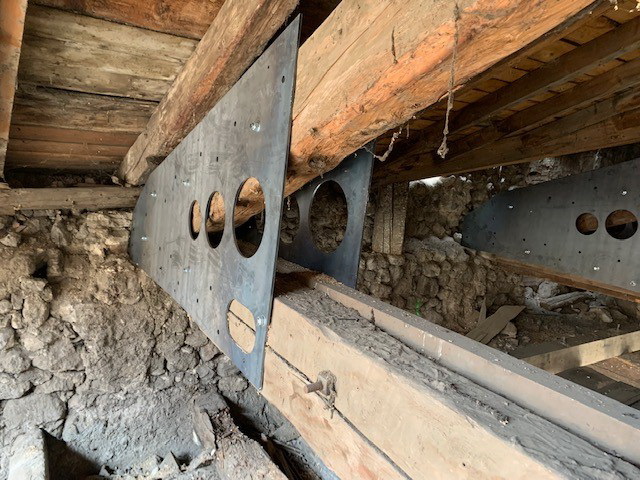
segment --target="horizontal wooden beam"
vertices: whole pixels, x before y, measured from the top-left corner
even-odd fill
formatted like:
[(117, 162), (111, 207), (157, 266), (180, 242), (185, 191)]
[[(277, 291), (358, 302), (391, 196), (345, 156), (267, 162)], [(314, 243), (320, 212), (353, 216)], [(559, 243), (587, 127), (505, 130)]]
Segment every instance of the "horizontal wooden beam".
[[(311, 273), (278, 275), (277, 290), (267, 343), (263, 395), (290, 420), (313, 449), (340, 478), (423, 478), (426, 471), (432, 478), (560, 478), (564, 476), (595, 478), (591, 466), (605, 463), (609, 468), (635, 476), (637, 468), (625, 462), (615, 459), (599, 448), (613, 449), (627, 459), (640, 460), (640, 450), (631, 439), (640, 438), (639, 421), (624, 414), (633, 410), (526, 364), (514, 358), (377, 301)], [(232, 335), (242, 346), (255, 335), (245, 313), (234, 311), (228, 324)], [(323, 370), (335, 376), (335, 396), (330, 398), (304, 392), (304, 385), (315, 381)], [(521, 407), (520, 397), (527, 399), (526, 410)], [(497, 386), (501, 393), (482, 384)]]
[[(457, 4), (416, 0), (390, 4), (373, 0), (344, 0), (300, 49), (293, 115), (291, 153), (285, 193), (290, 194), (315, 177), (332, 169), (348, 155), (372, 139), (410, 119), (415, 113), (435, 103), (448, 91), (450, 78), (450, 61), (455, 48), (457, 52), (456, 81), (461, 84), (600, 2), (588, 0), (557, 0), (549, 2), (514, 1), (507, 10), (499, 0), (463, 0)], [(147, 162), (131, 168), (128, 160), (120, 173), (127, 182), (135, 184), (144, 181), (154, 164)], [(262, 201), (249, 194), (236, 210), (236, 222), (245, 220), (262, 209)], [(148, 154), (158, 154), (158, 150), (150, 148)], [(458, 46), (453, 40), (458, 30)], [(202, 115), (194, 115), (197, 122)]]
[(103, 20), (31, 4), (26, 21), (24, 35), (24, 44), (20, 62), (19, 76), (21, 84), (31, 84), (82, 92), (155, 101), (160, 101), (195, 48), (197, 41), (114, 23)]
[(571, 369), (589, 365), (625, 354), (640, 350), (640, 331), (637, 331), (603, 339), (562, 348), (521, 358), (523, 361), (552, 373), (559, 373)]
[(640, 303), (640, 296), (637, 292), (595, 281), (595, 280), (577, 276), (558, 271), (544, 266), (525, 263), (512, 259), (502, 257), (484, 252), (479, 252), (482, 256), (498, 264), (504, 268), (523, 275), (546, 278), (558, 283), (580, 289), (599, 292), (613, 297)]
[(73, 209), (96, 210), (118, 208), (132, 208), (135, 204), (140, 193), (140, 188), (108, 187), (97, 187), (47, 188), (32, 188), (0, 189), (0, 215), (11, 215), (20, 210), (42, 210)]
[(215, 104), (235, 83), (260, 53), (297, 5), (297, 0), (238, 0), (225, 2), (208, 30), (151, 117), (144, 131), (138, 138), (126, 155), (119, 169), (119, 177), (130, 184), (137, 185), (144, 182), (157, 163), (170, 153)]
[(144, 2), (137, 0), (121, 0), (115, 1), (93, 0), (36, 0), (32, 3), (61, 9), (93, 17), (175, 35), (198, 39), (202, 37), (222, 6), (225, 0), (173, 0), (169, 2), (162, 0), (148, 0)]
[(0, 4), (0, 181), (4, 180), (4, 167), (9, 136), (12, 111), (17, 82), (17, 77), (27, 5), (27, 0), (3, 0)]

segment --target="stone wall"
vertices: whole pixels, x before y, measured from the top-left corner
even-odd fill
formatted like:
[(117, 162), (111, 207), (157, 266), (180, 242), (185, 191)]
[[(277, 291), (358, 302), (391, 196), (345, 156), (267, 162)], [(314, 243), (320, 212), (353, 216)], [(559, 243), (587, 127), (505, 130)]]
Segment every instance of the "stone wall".
[(126, 259), (131, 212), (108, 212), (66, 216), (49, 212), (0, 218), (0, 478), (5, 478), (12, 443), (22, 431), (33, 426), (42, 427), (53, 438), (66, 443), (64, 469), (66, 479), (97, 472), (102, 467), (122, 472), (151, 456), (172, 454), (186, 464), (201, 451), (193, 439), (190, 403), (195, 396), (223, 394), (247, 427), (261, 432), (282, 447), (305, 472), (323, 468), (297, 433), (273, 407), (269, 406), (169, 296)]

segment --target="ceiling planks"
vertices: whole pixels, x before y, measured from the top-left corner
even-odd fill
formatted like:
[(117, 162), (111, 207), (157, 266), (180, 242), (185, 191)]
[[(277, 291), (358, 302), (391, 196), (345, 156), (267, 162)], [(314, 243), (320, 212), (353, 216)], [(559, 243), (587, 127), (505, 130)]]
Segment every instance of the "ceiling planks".
[(138, 0), (33, 0), (34, 4), (43, 5), (77, 13), (92, 17), (165, 33), (199, 40), (204, 34), (223, 4), (225, 0), (146, 0), (142, 2)]
[(109, 22), (32, 4), (27, 15), (19, 74), (20, 82), (68, 90), (157, 101), (161, 99), (196, 46), (196, 41)]

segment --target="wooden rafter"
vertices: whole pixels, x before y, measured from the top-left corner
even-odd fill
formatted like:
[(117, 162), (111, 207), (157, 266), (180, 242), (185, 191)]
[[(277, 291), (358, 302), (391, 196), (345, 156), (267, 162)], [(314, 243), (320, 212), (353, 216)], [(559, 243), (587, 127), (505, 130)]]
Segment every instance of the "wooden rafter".
[(153, 114), (145, 130), (138, 138), (126, 155), (119, 169), (119, 176), (131, 184), (139, 184), (144, 181), (157, 162), (165, 157), (204, 116), (241, 76), (284, 22), (297, 4), (296, 0), (240, 0), (225, 3), (194, 52)]
[(0, 5), (0, 180), (4, 179), (4, 167), (9, 136), (11, 116), (17, 81), (17, 77), (27, 5), (27, 0), (1, 0)]

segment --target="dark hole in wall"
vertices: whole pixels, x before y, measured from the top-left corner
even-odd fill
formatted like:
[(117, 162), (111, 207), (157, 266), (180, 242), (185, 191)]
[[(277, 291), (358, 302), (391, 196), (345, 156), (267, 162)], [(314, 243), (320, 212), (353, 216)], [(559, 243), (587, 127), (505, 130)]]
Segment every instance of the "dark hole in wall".
[(36, 266), (36, 268), (32, 275), (33, 278), (47, 279), (48, 277), (48, 264), (46, 260), (41, 260), (43, 261), (38, 262)]

